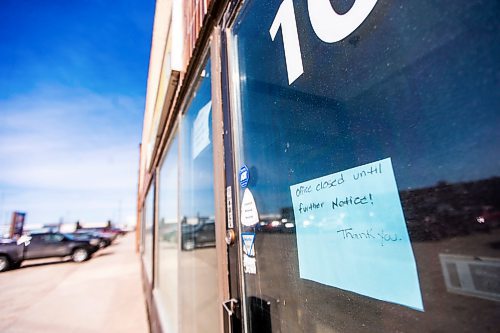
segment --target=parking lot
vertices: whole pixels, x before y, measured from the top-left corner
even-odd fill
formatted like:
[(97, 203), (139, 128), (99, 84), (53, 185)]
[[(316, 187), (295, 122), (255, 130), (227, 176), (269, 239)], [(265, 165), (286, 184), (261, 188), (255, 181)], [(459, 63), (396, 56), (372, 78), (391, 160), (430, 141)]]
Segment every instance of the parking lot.
[(139, 256), (134, 252), (134, 234), (131, 233), (117, 239), (114, 244), (95, 253), (90, 260), (82, 263), (75, 263), (69, 260), (49, 259), (24, 262), (20, 269), (0, 273), (0, 332), (6, 333), (46, 332), (60, 333), (127, 332), (139, 333), (148, 331), (147, 319), (143, 294), (141, 288)]

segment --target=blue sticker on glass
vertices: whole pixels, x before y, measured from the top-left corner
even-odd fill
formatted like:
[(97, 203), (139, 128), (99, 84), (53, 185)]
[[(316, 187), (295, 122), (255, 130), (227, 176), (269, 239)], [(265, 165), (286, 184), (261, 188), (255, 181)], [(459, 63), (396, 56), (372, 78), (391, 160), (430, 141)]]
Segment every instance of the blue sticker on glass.
[(377, 299), (399, 304), (423, 311), (423, 305), (416, 265), (401, 205), (397, 186), (390, 158), (385, 159), (304, 182), (290, 187), (296, 224), (296, 228), (300, 277)]
[(255, 255), (254, 247), (255, 233), (241, 233), (243, 248), (244, 253), (251, 257), (254, 257)]
[(244, 165), (240, 168), (239, 173), (239, 181), (242, 188), (243, 188), (247, 187), (249, 179), (249, 170), (246, 165)]

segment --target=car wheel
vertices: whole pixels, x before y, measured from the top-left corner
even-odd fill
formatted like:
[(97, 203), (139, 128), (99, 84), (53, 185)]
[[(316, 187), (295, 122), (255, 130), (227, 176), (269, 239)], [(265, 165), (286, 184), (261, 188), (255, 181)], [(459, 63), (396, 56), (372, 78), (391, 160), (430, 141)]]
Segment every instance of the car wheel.
[(74, 250), (72, 254), (72, 260), (75, 262), (82, 262), (88, 259), (89, 257), (89, 253), (86, 249), (82, 248), (78, 248)]
[(192, 239), (188, 239), (183, 242), (183, 246), (184, 250), (189, 251), (193, 250), (195, 247), (195, 241)]
[(2, 272), (8, 270), (10, 265), (9, 259), (5, 256), (0, 256), (0, 272)]
[(23, 262), (17, 262), (12, 264), (11, 263), (11, 268), (17, 269), (21, 267), (22, 263)]

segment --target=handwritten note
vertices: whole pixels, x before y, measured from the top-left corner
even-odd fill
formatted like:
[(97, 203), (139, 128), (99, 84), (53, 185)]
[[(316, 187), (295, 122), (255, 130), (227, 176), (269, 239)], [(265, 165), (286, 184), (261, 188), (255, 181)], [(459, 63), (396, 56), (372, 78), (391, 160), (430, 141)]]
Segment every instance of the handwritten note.
[(423, 311), (423, 306), (415, 261), (403, 214), (391, 161), (389, 158), (294, 185), (290, 187), (296, 224), (300, 277), (377, 299), (399, 304)]

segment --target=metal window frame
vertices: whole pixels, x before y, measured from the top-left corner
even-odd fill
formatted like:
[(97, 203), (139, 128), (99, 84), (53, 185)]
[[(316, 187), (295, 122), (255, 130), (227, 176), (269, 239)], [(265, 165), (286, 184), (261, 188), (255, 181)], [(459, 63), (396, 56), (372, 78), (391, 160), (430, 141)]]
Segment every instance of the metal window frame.
[[(243, 152), (241, 148), (243, 144), (242, 131), (241, 110), (242, 112), (241, 103), (239, 60), (239, 56), (237, 46), (237, 38), (234, 32), (234, 28), (236, 21), (243, 11), (249, 1), (241, 0), (232, 1), (224, 17), (224, 35), (226, 42), (226, 47), (227, 71), (228, 81), (230, 118), (230, 123), (227, 125), (231, 127), (232, 134), (230, 139), (232, 147), (231, 157), (234, 170), (232, 175), (233, 193), (234, 198), (233, 205), (238, 211), (241, 204), (241, 191), (237, 177), (237, 167), (241, 165), (244, 160)], [(246, 284), (243, 263), (243, 249), (240, 243), (240, 214), (235, 214), (234, 224), (238, 227), (236, 227), (238, 241), (237, 242), (238, 249), (237, 253), (238, 259), (238, 275), (241, 303), (242, 331), (249, 332), (249, 322), (246, 299)]]

